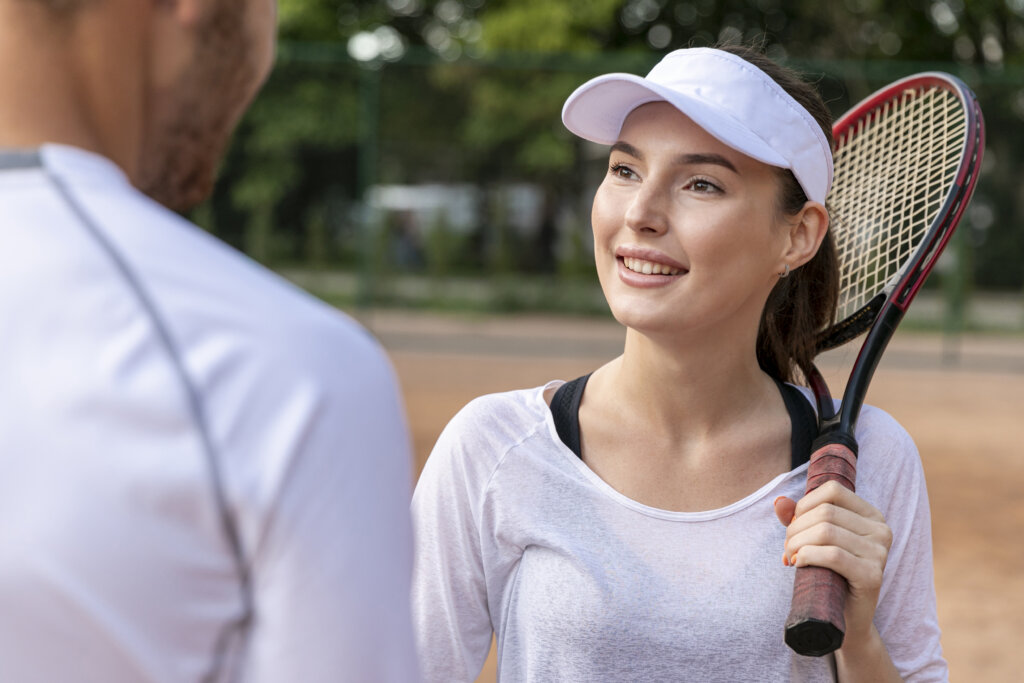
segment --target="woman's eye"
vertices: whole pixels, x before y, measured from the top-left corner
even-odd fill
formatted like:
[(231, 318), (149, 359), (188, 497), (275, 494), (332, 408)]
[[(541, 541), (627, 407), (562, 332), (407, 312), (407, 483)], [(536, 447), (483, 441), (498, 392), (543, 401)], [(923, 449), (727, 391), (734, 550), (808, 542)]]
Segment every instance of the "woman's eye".
[(720, 188), (708, 180), (698, 178), (691, 181), (689, 185), (690, 189), (694, 190), (700, 193), (712, 193), (719, 192)]
[(625, 166), (620, 164), (615, 164), (610, 167), (610, 174), (616, 177), (627, 179), (632, 179), (636, 177), (636, 175), (632, 170)]

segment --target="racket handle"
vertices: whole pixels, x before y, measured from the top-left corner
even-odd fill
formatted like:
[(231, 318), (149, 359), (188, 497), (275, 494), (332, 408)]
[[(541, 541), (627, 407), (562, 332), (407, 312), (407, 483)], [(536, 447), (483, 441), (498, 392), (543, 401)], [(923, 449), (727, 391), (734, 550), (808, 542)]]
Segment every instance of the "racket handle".
[[(796, 653), (806, 656), (821, 656), (831, 653), (841, 646), (845, 631), (844, 607), (848, 588), (846, 579), (829, 569), (813, 566), (796, 568), (791, 610), (786, 622), (785, 641)], [(856, 444), (837, 443), (833, 440), (822, 445), (817, 444), (809, 462), (807, 494), (828, 481), (836, 481), (853, 491), (856, 474)]]

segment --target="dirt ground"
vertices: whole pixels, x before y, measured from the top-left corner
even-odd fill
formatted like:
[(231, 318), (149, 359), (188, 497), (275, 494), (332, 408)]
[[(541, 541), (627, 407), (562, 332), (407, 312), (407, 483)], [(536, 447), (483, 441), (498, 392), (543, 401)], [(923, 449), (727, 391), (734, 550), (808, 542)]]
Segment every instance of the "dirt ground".
[[(1023, 421), (1019, 408), (1024, 397), (1024, 339), (966, 337), (953, 344), (936, 335), (898, 334), (872, 383), (867, 401), (888, 410), (913, 434), (923, 458), (932, 506), (936, 588), (943, 644), (953, 681), (1020, 681), (1024, 670), (1024, 545), (1024, 459), (1016, 437)], [(377, 312), (360, 317), (391, 352), (405, 395), (415, 446), (418, 473), (442, 427), (459, 408), (479, 394), (538, 385), (552, 378), (570, 379), (593, 369), (620, 352), (623, 331), (613, 322), (529, 317), (505, 318), (464, 318)], [(845, 349), (829, 354), (821, 363), (834, 392), (839, 388), (856, 351)], [(479, 681), (494, 681), (493, 653)]]

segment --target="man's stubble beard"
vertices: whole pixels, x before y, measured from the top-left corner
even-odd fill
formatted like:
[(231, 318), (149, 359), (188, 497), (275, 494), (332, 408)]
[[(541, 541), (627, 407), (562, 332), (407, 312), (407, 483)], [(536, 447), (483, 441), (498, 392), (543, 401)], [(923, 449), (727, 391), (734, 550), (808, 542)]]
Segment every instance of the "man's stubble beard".
[(141, 159), (138, 186), (141, 191), (173, 211), (185, 211), (204, 201), (212, 193), (218, 166), (234, 129), (253, 96), (257, 77), (249, 55), (252, 46), (243, 31), (242, 11), (237, 0), (219, 0), (205, 25), (199, 28), (198, 46), (191, 65), (174, 90), (155, 95)]

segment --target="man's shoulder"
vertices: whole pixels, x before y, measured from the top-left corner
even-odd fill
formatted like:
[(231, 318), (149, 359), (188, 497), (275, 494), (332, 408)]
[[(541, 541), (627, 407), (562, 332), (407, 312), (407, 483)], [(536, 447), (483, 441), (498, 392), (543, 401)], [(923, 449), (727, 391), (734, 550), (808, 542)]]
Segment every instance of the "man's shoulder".
[(153, 331), (161, 331), (173, 354), (179, 355), (188, 374), (212, 390), (223, 383), (215, 378), (261, 377), (260, 386), (269, 387), (301, 381), (329, 385), (343, 375), (349, 385), (370, 382), (392, 372), (377, 342), (356, 321), (312, 296), (202, 228), (157, 203), (135, 189), (105, 160), (71, 150), (51, 150), (46, 169), (62, 182), (67, 228), (78, 232), (95, 245), (68, 258), (89, 259), (108, 274), (102, 286), (123, 291), (122, 300), (136, 301), (140, 312), (150, 317)]
[(109, 232), (114, 249), (122, 253), (128, 268), (139, 280), (142, 287), (151, 289), (162, 311), (175, 318), (185, 317), (212, 328), (233, 326), (269, 343), (276, 341), (305, 346), (334, 346), (342, 343), (350, 353), (378, 355), (377, 344), (357, 321), (309, 294), (284, 278), (185, 218), (167, 210), (140, 194), (124, 201), (131, 206), (135, 221), (101, 216), (102, 228)]

